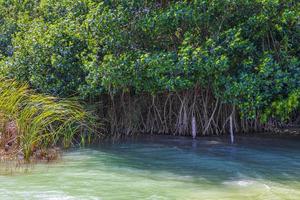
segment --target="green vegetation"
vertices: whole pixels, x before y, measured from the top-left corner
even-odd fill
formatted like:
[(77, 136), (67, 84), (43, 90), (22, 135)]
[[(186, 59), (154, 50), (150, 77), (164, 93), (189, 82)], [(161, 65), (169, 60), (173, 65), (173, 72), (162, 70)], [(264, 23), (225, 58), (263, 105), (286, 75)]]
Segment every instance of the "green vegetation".
[(1, 139), (3, 140), (7, 139), (6, 143), (11, 146), (13, 145), (8, 143), (17, 143), (18, 147), (23, 153), (26, 160), (28, 161), (34, 150), (51, 147), (61, 142), (65, 147), (69, 147), (72, 142), (81, 134), (83, 134), (83, 130), (89, 131), (89, 125), (88, 121), (89, 117), (88, 113), (84, 111), (82, 107), (72, 100), (62, 100), (52, 97), (35, 93), (29, 89), (26, 84), (20, 84), (15, 81), (1, 79), (0, 84), (0, 118), (2, 126), (0, 127)]
[(241, 132), (258, 131), (270, 124), (274, 125), (281, 121), (293, 121), (299, 116), (300, 92), (300, 2), (295, 0), (198, 0), (192, 1), (116, 0), (0, 0), (0, 69), (2, 75), (23, 82), (28, 82), (30, 86), (40, 92), (62, 97), (77, 95), (94, 105), (108, 122), (107, 127), (110, 133), (158, 132), (190, 135), (192, 127), (191, 122), (194, 117), (197, 123), (197, 134), (224, 134), (228, 129), (228, 116), (234, 116), (234, 129)]

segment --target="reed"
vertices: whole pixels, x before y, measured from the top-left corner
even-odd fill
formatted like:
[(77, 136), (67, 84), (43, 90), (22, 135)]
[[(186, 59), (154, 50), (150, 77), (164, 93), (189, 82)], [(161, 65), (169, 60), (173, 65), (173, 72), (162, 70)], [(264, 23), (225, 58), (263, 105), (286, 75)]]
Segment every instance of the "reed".
[(0, 115), (2, 124), (0, 132), (4, 133), (7, 132), (7, 124), (12, 122), (16, 125), (15, 142), (19, 144), (20, 149), (23, 153), (26, 160), (29, 160), (34, 150), (38, 149), (52, 147), (61, 144), (65, 147), (70, 147), (74, 142), (77, 137), (80, 138), (79, 141), (86, 141), (81, 138), (90, 137), (88, 136), (92, 131), (90, 122), (91, 118), (89, 113), (85, 111), (83, 107), (79, 103), (74, 100), (66, 99), (61, 99), (54, 97), (35, 93), (34, 91), (30, 90), (27, 84), (20, 84), (14, 80), (0, 79)]

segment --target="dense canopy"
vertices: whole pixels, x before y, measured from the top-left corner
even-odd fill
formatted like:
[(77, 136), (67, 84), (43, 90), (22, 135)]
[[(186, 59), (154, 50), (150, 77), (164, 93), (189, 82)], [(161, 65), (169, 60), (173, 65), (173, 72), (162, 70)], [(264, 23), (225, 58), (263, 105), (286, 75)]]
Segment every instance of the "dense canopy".
[(41, 92), (61, 96), (77, 95), (83, 98), (105, 94), (131, 93), (135, 95), (142, 94), (156, 94), (191, 90), (196, 87), (209, 89), (214, 96), (225, 102), (238, 106), (243, 115), (252, 118), (261, 112), (261, 120), (267, 120), (270, 116), (286, 121), (300, 106), (300, 2), (296, 0), (185, 0), (177, 1), (125, 0), (0, 0), (0, 67), (2, 75), (22, 81), (29, 82), (32, 87)]

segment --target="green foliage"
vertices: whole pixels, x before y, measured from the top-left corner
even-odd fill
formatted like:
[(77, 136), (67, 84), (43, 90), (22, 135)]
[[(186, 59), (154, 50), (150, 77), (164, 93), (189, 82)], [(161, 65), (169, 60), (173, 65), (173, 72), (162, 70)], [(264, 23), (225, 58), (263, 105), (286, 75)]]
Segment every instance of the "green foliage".
[[(165, 1), (161, 6), (160, 1), (124, 0), (120, 1), (110, 0), (47, 0), (7, 1), (1, 0), (0, 5), (1, 16), (0, 25), (0, 67), (2, 75), (29, 82), (32, 87), (42, 92), (62, 96), (78, 94), (83, 98), (89, 96), (96, 96), (102, 93), (111, 93), (130, 92), (135, 94), (144, 93), (153, 94), (174, 91), (187, 90), (198, 86), (211, 89), (212, 93), (224, 101), (236, 105), (245, 117), (253, 118), (274, 107), (275, 102), (286, 101), (300, 86), (300, 46), (300, 2), (293, 0), (280, 1), (268, 0), (247, 1), (243, 0), (227, 0)], [(278, 113), (278, 119), (286, 119), (285, 114)]]
[(45, 147), (50, 147), (56, 144), (63, 139), (63, 144), (68, 148), (76, 135), (80, 134), (80, 130), (83, 128), (89, 129), (88, 120), (89, 116), (77, 102), (70, 100), (62, 100), (49, 96), (37, 94), (28, 89), (28, 85), (24, 84), (23, 85), (11, 80), (1, 79), (0, 84), (0, 116), (5, 119), (4, 121), (16, 123), (18, 141), (26, 159), (29, 159), (34, 149)]
[(86, 44), (80, 37), (76, 22), (62, 21), (55, 24), (48, 24), (37, 18), (28, 25), (28, 31), (17, 33), (13, 42), (14, 46), (18, 46), (14, 53), (14, 56), (7, 60), (11, 63), (11, 67), (15, 69), (8, 75), (23, 81), (29, 81), (32, 86), (37, 89), (44, 92), (57, 95), (66, 95), (75, 93), (79, 84), (84, 81), (84, 77), (85, 75), (82, 69), (82, 65), (81, 57), (86, 45)]
[(300, 108), (300, 91), (299, 89), (290, 93), (286, 99), (283, 99), (275, 101), (265, 110), (262, 116), (262, 120), (266, 122), (269, 117), (278, 118), (282, 121), (288, 121), (293, 112)]

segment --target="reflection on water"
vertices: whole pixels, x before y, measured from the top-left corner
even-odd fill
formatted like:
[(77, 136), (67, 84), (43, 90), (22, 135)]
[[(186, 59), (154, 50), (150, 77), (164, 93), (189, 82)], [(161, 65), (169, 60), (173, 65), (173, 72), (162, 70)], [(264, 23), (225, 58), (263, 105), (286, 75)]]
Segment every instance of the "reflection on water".
[(275, 139), (242, 137), (237, 139), (236, 144), (232, 145), (225, 140), (217, 138), (200, 138), (196, 140), (185, 138), (176, 138), (175, 137), (157, 137), (133, 139), (112, 144), (106, 143), (99, 146), (67, 152), (63, 155), (63, 160), (52, 164), (39, 164), (29, 170), (29, 172), (0, 176), (0, 199), (10, 199), (14, 200), (23, 199), (129, 199), (195, 199), (220, 200), (250, 199), (259, 200), (279, 200), (283, 199), (300, 200), (300, 138), (286, 139)]

